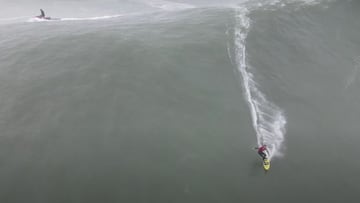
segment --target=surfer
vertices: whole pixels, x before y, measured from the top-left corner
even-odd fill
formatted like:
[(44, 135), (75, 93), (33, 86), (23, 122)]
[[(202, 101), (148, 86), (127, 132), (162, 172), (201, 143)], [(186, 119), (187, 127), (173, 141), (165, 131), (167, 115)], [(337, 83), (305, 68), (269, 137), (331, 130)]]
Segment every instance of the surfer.
[(48, 20), (52, 20), (52, 18), (51, 17), (47, 17), (46, 18), (45, 13), (41, 8), (40, 10), (41, 14), (38, 16), (36, 16), (36, 18)]
[(41, 8), (40, 10), (41, 14), (38, 16), (35, 17), (39, 18), (45, 18), (45, 13)]
[(256, 147), (255, 150), (256, 148), (258, 153), (262, 158), (263, 160), (267, 158), (266, 155), (265, 151), (267, 150), (267, 146), (265, 145), (260, 146), (262, 147)]

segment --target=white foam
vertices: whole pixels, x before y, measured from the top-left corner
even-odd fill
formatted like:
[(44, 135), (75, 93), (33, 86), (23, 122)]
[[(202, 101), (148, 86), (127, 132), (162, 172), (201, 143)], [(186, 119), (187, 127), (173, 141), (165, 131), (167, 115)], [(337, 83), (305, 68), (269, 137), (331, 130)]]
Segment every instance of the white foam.
[(261, 92), (254, 78), (252, 71), (253, 68), (246, 62), (246, 39), (250, 26), (250, 20), (248, 16), (249, 11), (246, 7), (237, 8), (236, 15), (237, 25), (235, 29), (235, 59), (238, 70), (241, 75), (243, 83), (244, 93), (251, 111), (252, 123), (256, 133), (257, 141), (258, 146), (265, 144), (267, 145), (269, 158), (281, 155), (281, 150), (284, 140), (286, 120), (282, 110), (272, 102), (268, 101), (264, 93)]
[(28, 18), (27, 22), (45, 22), (49, 20), (43, 19), (38, 18), (34, 17), (29, 19)]
[(262, 9), (265, 10), (275, 10), (279, 8), (284, 7), (288, 5), (292, 5), (293, 7), (297, 8), (305, 6), (311, 6), (320, 4), (326, 2), (331, 2), (335, 0), (245, 0), (237, 4), (237, 6), (244, 7), (245, 7), (250, 10)]
[(51, 18), (50, 20), (46, 19), (42, 19), (34, 17), (27, 20), (29, 21), (26, 22), (45, 22), (62, 21), (81, 21), (98, 20), (102, 20), (107, 19), (116, 18), (124, 16), (123, 14), (120, 14), (116, 15), (112, 15), (100, 16), (94, 17), (76, 18)]
[(118, 15), (112, 15), (100, 16), (96, 17), (80, 18), (62, 18), (59, 20), (64, 21), (74, 21), (89, 20), (102, 20), (106, 19), (117, 18), (125, 15), (120, 15), (120, 14)]

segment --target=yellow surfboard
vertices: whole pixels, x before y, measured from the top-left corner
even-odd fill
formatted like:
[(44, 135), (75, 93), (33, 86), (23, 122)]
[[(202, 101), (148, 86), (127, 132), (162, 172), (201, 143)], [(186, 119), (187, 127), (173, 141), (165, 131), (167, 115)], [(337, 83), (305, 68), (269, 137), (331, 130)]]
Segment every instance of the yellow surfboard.
[(263, 160), (263, 167), (265, 171), (268, 171), (270, 168), (270, 160), (266, 158)]

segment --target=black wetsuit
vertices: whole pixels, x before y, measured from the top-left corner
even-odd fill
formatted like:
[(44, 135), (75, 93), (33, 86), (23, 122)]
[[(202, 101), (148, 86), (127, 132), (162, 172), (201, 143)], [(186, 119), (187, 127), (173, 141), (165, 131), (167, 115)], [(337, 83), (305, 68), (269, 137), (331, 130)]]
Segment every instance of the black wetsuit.
[(41, 18), (45, 18), (45, 12), (41, 9), (40, 8), (41, 15), (37, 17)]

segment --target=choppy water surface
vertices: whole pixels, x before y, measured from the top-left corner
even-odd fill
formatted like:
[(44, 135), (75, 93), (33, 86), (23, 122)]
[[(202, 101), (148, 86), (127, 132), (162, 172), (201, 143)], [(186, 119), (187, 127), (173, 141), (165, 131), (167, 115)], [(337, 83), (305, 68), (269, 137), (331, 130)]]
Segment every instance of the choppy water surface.
[[(13, 3), (4, 3), (6, 10), (0, 16), (0, 202), (213, 202), (327, 202), (355, 201), (360, 180), (356, 145), (359, 141), (360, 99), (359, 77), (360, 57), (359, 1), (225, 1), (221, 3), (214, 1), (108, 1), (100, 5), (96, 2), (36, 2), (32, 5), (20, 1)], [(271, 171), (264, 175), (260, 159), (252, 147), (267, 143), (272, 163)], [(48, 21), (35, 19), (38, 7), (42, 7), (53, 20)]]

